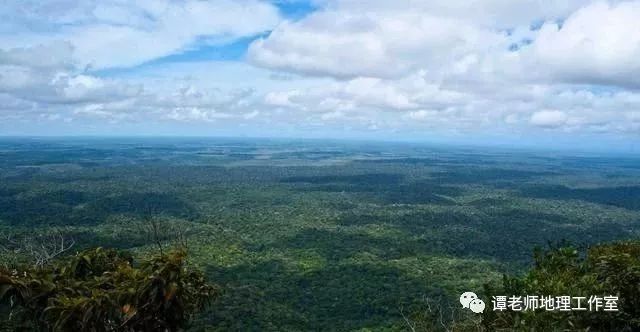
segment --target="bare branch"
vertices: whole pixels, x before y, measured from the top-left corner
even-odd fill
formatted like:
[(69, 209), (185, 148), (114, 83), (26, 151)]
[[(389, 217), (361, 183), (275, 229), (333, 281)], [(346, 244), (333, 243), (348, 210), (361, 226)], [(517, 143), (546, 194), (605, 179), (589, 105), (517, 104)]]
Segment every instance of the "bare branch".
[(19, 236), (14, 234), (0, 234), (3, 242), (0, 249), (10, 254), (22, 254), (29, 257), (35, 267), (40, 268), (47, 264), (52, 260), (71, 249), (75, 244), (75, 240), (57, 228), (44, 234), (24, 234)]
[(412, 332), (415, 332), (415, 325), (411, 323), (411, 322), (405, 315), (403, 311), (403, 309), (401, 306), (400, 311), (400, 312), (406, 324)]
[(164, 238), (161, 233), (161, 227), (160, 223), (158, 219), (153, 217), (145, 218), (144, 225), (145, 232), (149, 241), (154, 243), (158, 248), (161, 256), (164, 256), (164, 251), (162, 241)]
[(177, 243), (182, 249), (187, 250), (189, 249), (189, 245), (188, 241), (189, 237), (188, 235), (192, 228), (188, 227), (178, 227), (175, 231), (176, 237), (176, 241)]

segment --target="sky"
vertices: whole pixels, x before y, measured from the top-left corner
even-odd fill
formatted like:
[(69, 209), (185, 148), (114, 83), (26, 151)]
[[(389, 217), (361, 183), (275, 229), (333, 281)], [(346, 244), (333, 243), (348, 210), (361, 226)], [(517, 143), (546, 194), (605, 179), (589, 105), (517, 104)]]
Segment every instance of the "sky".
[(351, 138), (535, 145), (558, 145), (638, 150), (640, 141), (640, 1), (540, 0), (264, 0), (5, 0), (0, 8), (0, 135), (74, 136), (79, 135), (244, 136), (267, 137)]

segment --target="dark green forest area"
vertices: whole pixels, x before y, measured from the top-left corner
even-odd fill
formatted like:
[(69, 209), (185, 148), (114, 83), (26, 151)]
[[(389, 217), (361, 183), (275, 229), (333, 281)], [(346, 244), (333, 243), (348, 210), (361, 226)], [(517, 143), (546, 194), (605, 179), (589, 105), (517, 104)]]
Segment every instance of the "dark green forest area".
[[(29, 261), (28, 252), (13, 250), (7, 243), (16, 239), (42, 240), (55, 233), (74, 243), (70, 254), (96, 246), (126, 250), (138, 259), (157, 251), (158, 240), (167, 246), (176, 241), (188, 242), (189, 262), (221, 289), (214, 302), (193, 319), (192, 331), (406, 331), (408, 318), (416, 317), (435, 301), (444, 307), (457, 305), (460, 293), (472, 290), (484, 295), (486, 284), (500, 286), (503, 274), (521, 275), (533, 265), (532, 253), (535, 247), (567, 241), (581, 250), (598, 243), (637, 238), (640, 230), (640, 157), (622, 156), (391, 143), (230, 139), (4, 139), (0, 140), (0, 241), (5, 241), (0, 262), (6, 268)], [(149, 219), (161, 225), (160, 230), (150, 237)]]

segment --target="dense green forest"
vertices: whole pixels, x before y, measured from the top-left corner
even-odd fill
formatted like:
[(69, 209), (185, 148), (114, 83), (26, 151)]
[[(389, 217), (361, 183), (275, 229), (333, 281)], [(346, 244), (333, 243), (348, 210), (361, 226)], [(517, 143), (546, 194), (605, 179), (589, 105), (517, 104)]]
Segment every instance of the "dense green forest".
[[(536, 268), (533, 249), (568, 240), (580, 252), (597, 243), (637, 238), (640, 227), (640, 159), (630, 156), (594, 155), (392, 143), (217, 139), (18, 139), (0, 140), (0, 263), (7, 269), (43, 259), (58, 246), (41, 251), (32, 243), (48, 243), (52, 236), (66, 240), (67, 246), (54, 261), (97, 246), (129, 251), (134, 261), (144, 262), (161, 248), (181, 243), (188, 247), (189, 264), (220, 289), (209, 306), (191, 318), (190, 328), (195, 331), (298, 331), (302, 330), (343, 331), (405, 331), (415, 324), (428, 330), (438, 328), (439, 313), (424, 311), (435, 303), (440, 308), (457, 307), (460, 293), (471, 290), (487, 296), (493, 288), (506, 287), (503, 274), (524, 278)], [(480, 318), (461, 312), (455, 321), (474, 327)], [(514, 323), (518, 318), (508, 317), (500, 321)], [(588, 262), (576, 261), (579, 266), (590, 266)]]

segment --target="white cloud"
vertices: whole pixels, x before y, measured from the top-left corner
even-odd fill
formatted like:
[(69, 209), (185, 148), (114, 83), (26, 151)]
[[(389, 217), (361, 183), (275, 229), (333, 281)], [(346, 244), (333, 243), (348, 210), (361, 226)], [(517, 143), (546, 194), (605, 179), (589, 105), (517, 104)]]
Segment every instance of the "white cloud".
[(559, 127), (567, 123), (567, 116), (564, 112), (553, 110), (546, 110), (533, 113), (530, 120), (531, 123), (536, 126), (548, 128), (554, 128)]
[(411, 120), (423, 121), (436, 117), (438, 113), (435, 111), (420, 110), (418, 111), (413, 111), (409, 113), (408, 114), (408, 118), (413, 119)]
[[(537, 57), (509, 51), (515, 46), (524, 50), (530, 42), (534, 42), (539, 32), (531, 28), (533, 23), (548, 22), (543, 30), (558, 20), (566, 18), (577, 10), (595, 2), (580, 0), (525, 0), (521, 1), (499, 0), (471, 1), (454, 0), (416, 1), (397, 1), (375, 0), (365, 2), (353, 0), (330, 0), (321, 2), (326, 6), (321, 10), (299, 21), (282, 23), (267, 37), (254, 42), (249, 49), (248, 58), (252, 63), (264, 67), (307, 75), (330, 76), (342, 79), (360, 77), (395, 78), (410, 75), (420, 70), (426, 70), (434, 80), (460, 79), (469, 80), (469, 76), (483, 80), (509, 76), (521, 79), (521, 75), (536, 76), (525, 66), (538, 61)], [(603, 6), (596, 2), (592, 7)], [(629, 7), (624, 3), (620, 7)], [(637, 18), (635, 14), (628, 15)]]
[(559, 80), (578, 83), (640, 86), (640, 27), (640, 1), (615, 4), (600, 2), (584, 7), (571, 15), (560, 25), (553, 23), (547, 23), (542, 26), (532, 46), (532, 50), (539, 66), (544, 66), (546, 70), (551, 71), (551, 76)]
[(248, 57), (252, 63), (270, 68), (313, 75), (326, 75), (341, 78), (365, 77), (396, 78), (424, 68), (435, 69), (452, 61), (463, 60), (478, 49), (501, 42), (503, 34), (475, 27), (461, 20), (408, 11), (401, 13), (383, 14), (357, 13), (334, 11), (325, 11), (310, 16), (298, 22), (286, 22), (280, 25), (266, 38), (255, 41), (249, 48)]
[[(33, 47), (35, 41), (39, 43), (60, 40), (68, 41), (73, 45), (75, 57), (82, 66), (90, 65), (95, 69), (134, 66), (154, 59), (184, 51), (199, 44), (220, 44), (244, 37), (256, 35), (272, 29), (280, 20), (278, 9), (269, 3), (256, 0), (220, 0), (210, 1), (188, 0), (183, 1), (157, 0), (126, 1), (120, 0), (96, 1), (76, 1), (59, 0), (51, 2), (27, 2), (17, 1), (0, 11), (1, 15), (9, 17), (17, 12), (25, 12), (25, 16), (9, 19), (7, 30), (20, 30), (22, 42)], [(32, 29), (37, 29), (42, 32), (36, 33)]]
[(259, 117), (260, 112), (256, 110), (249, 112), (242, 115), (242, 117), (246, 120), (250, 120), (256, 118), (258, 115)]
[(281, 92), (280, 91), (268, 93), (265, 97), (265, 104), (278, 107), (296, 107), (296, 105), (291, 99), (296, 97), (300, 95), (300, 91), (296, 90), (287, 91)]
[(51, 82), (57, 94), (57, 97), (62, 98), (62, 102), (70, 103), (79, 102), (87, 102), (110, 101), (114, 99), (124, 99), (138, 96), (143, 92), (143, 88), (139, 86), (124, 84), (86, 75), (79, 75), (71, 76), (63, 75), (57, 77)]
[(101, 101), (133, 97), (142, 93), (142, 87), (138, 86), (78, 73), (74, 68), (69, 45), (65, 43), (55, 43), (47, 45), (39, 45), (29, 48), (12, 49), (0, 52), (0, 92), (8, 93), (18, 98), (39, 103), (71, 103)]
[(344, 114), (343, 113), (339, 111), (337, 111), (333, 112), (325, 113), (321, 115), (321, 119), (325, 121), (333, 121), (344, 118)]
[(179, 121), (184, 122), (214, 122), (221, 119), (228, 119), (234, 116), (228, 113), (218, 112), (214, 110), (206, 109), (195, 107), (178, 107), (163, 116), (164, 119)]
[[(403, 1), (369, 1), (329, 0), (325, 9), (296, 22), (283, 22), (268, 37), (255, 41), (249, 49), (248, 58), (253, 64), (273, 69), (315, 76), (328, 76), (343, 79), (366, 77), (397, 79), (423, 71), (436, 83), (472, 84), (477, 88), (487, 84), (520, 82), (598, 84), (624, 86), (639, 86), (640, 53), (640, 1), (513, 1), (499, 0), (477, 1), (447, 1), (411, 2), (403, 5)], [(531, 28), (532, 23), (545, 22), (539, 30)]]
[[(638, 28), (640, 0), (599, 2), (566, 0), (398, 1), (317, 0), (323, 7), (319, 11), (295, 21), (283, 21), (274, 5), (256, 0), (175, 1), (163, 0), (127, 0), (91, 1), (54, 0), (50, 2), (12, 2), (0, 12), (0, 113), (3, 119), (30, 118), (54, 122), (95, 119), (96, 128), (101, 120), (183, 126), (202, 125), (233, 129), (235, 125), (279, 132), (283, 128), (308, 132), (310, 127), (358, 131), (371, 128), (389, 135), (408, 132), (469, 134), (479, 132), (502, 133), (550, 131), (637, 135), (640, 127), (639, 59), (640, 39)], [(275, 27), (274, 31), (250, 44), (247, 61), (197, 61), (186, 63), (160, 63), (124, 70), (96, 72), (84, 66), (91, 63), (94, 68), (128, 67), (203, 45), (219, 43), (266, 32)], [(531, 23), (540, 23), (540, 29), (531, 29)]]
[(588, 4), (591, 0), (489, 0), (478, 1), (458, 0), (431, 0), (427, 1), (401, 0), (390, 1), (386, 0), (318, 0), (331, 8), (354, 12), (380, 12), (385, 13), (402, 11), (425, 12), (437, 16), (453, 17), (480, 25), (498, 28), (511, 28), (515, 26), (528, 25), (533, 22), (543, 20), (554, 20), (563, 18), (582, 6)]
[(60, 70), (71, 69), (75, 67), (74, 61), (72, 57), (73, 51), (73, 47), (70, 43), (61, 41), (48, 44), (41, 44), (26, 48), (22, 47), (5, 50), (0, 49), (0, 65), (10, 65), (27, 67), (42, 70)]
[[(330, 112), (339, 110), (347, 116), (370, 114), (369, 118), (388, 120), (387, 112), (403, 112), (408, 122), (440, 123), (445, 127), (473, 130), (506, 127), (522, 130), (527, 122), (534, 128), (555, 128), (567, 131), (615, 132), (626, 131), (631, 126), (623, 122), (624, 114), (639, 109), (638, 94), (630, 91), (600, 92), (589, 84), (602, 84), (623, 87), (635, 86), (638, 81), (639, 38), (640, 2), (600, 1), (429, 1), (421, 2), (328, 0), (323, 10), (299, 21), (283, 23), (267, 37), (252, 43), (247, 57), (254, 65), (315, 77), (335, 77), (337, 82), (304, 89), (284, 90), (270, 93), (271, 102), (277, 96), (281, 97), (279, 105), (309, 112)], [(531, 28), (532, 24), (541, 22), (541, 29)]]

